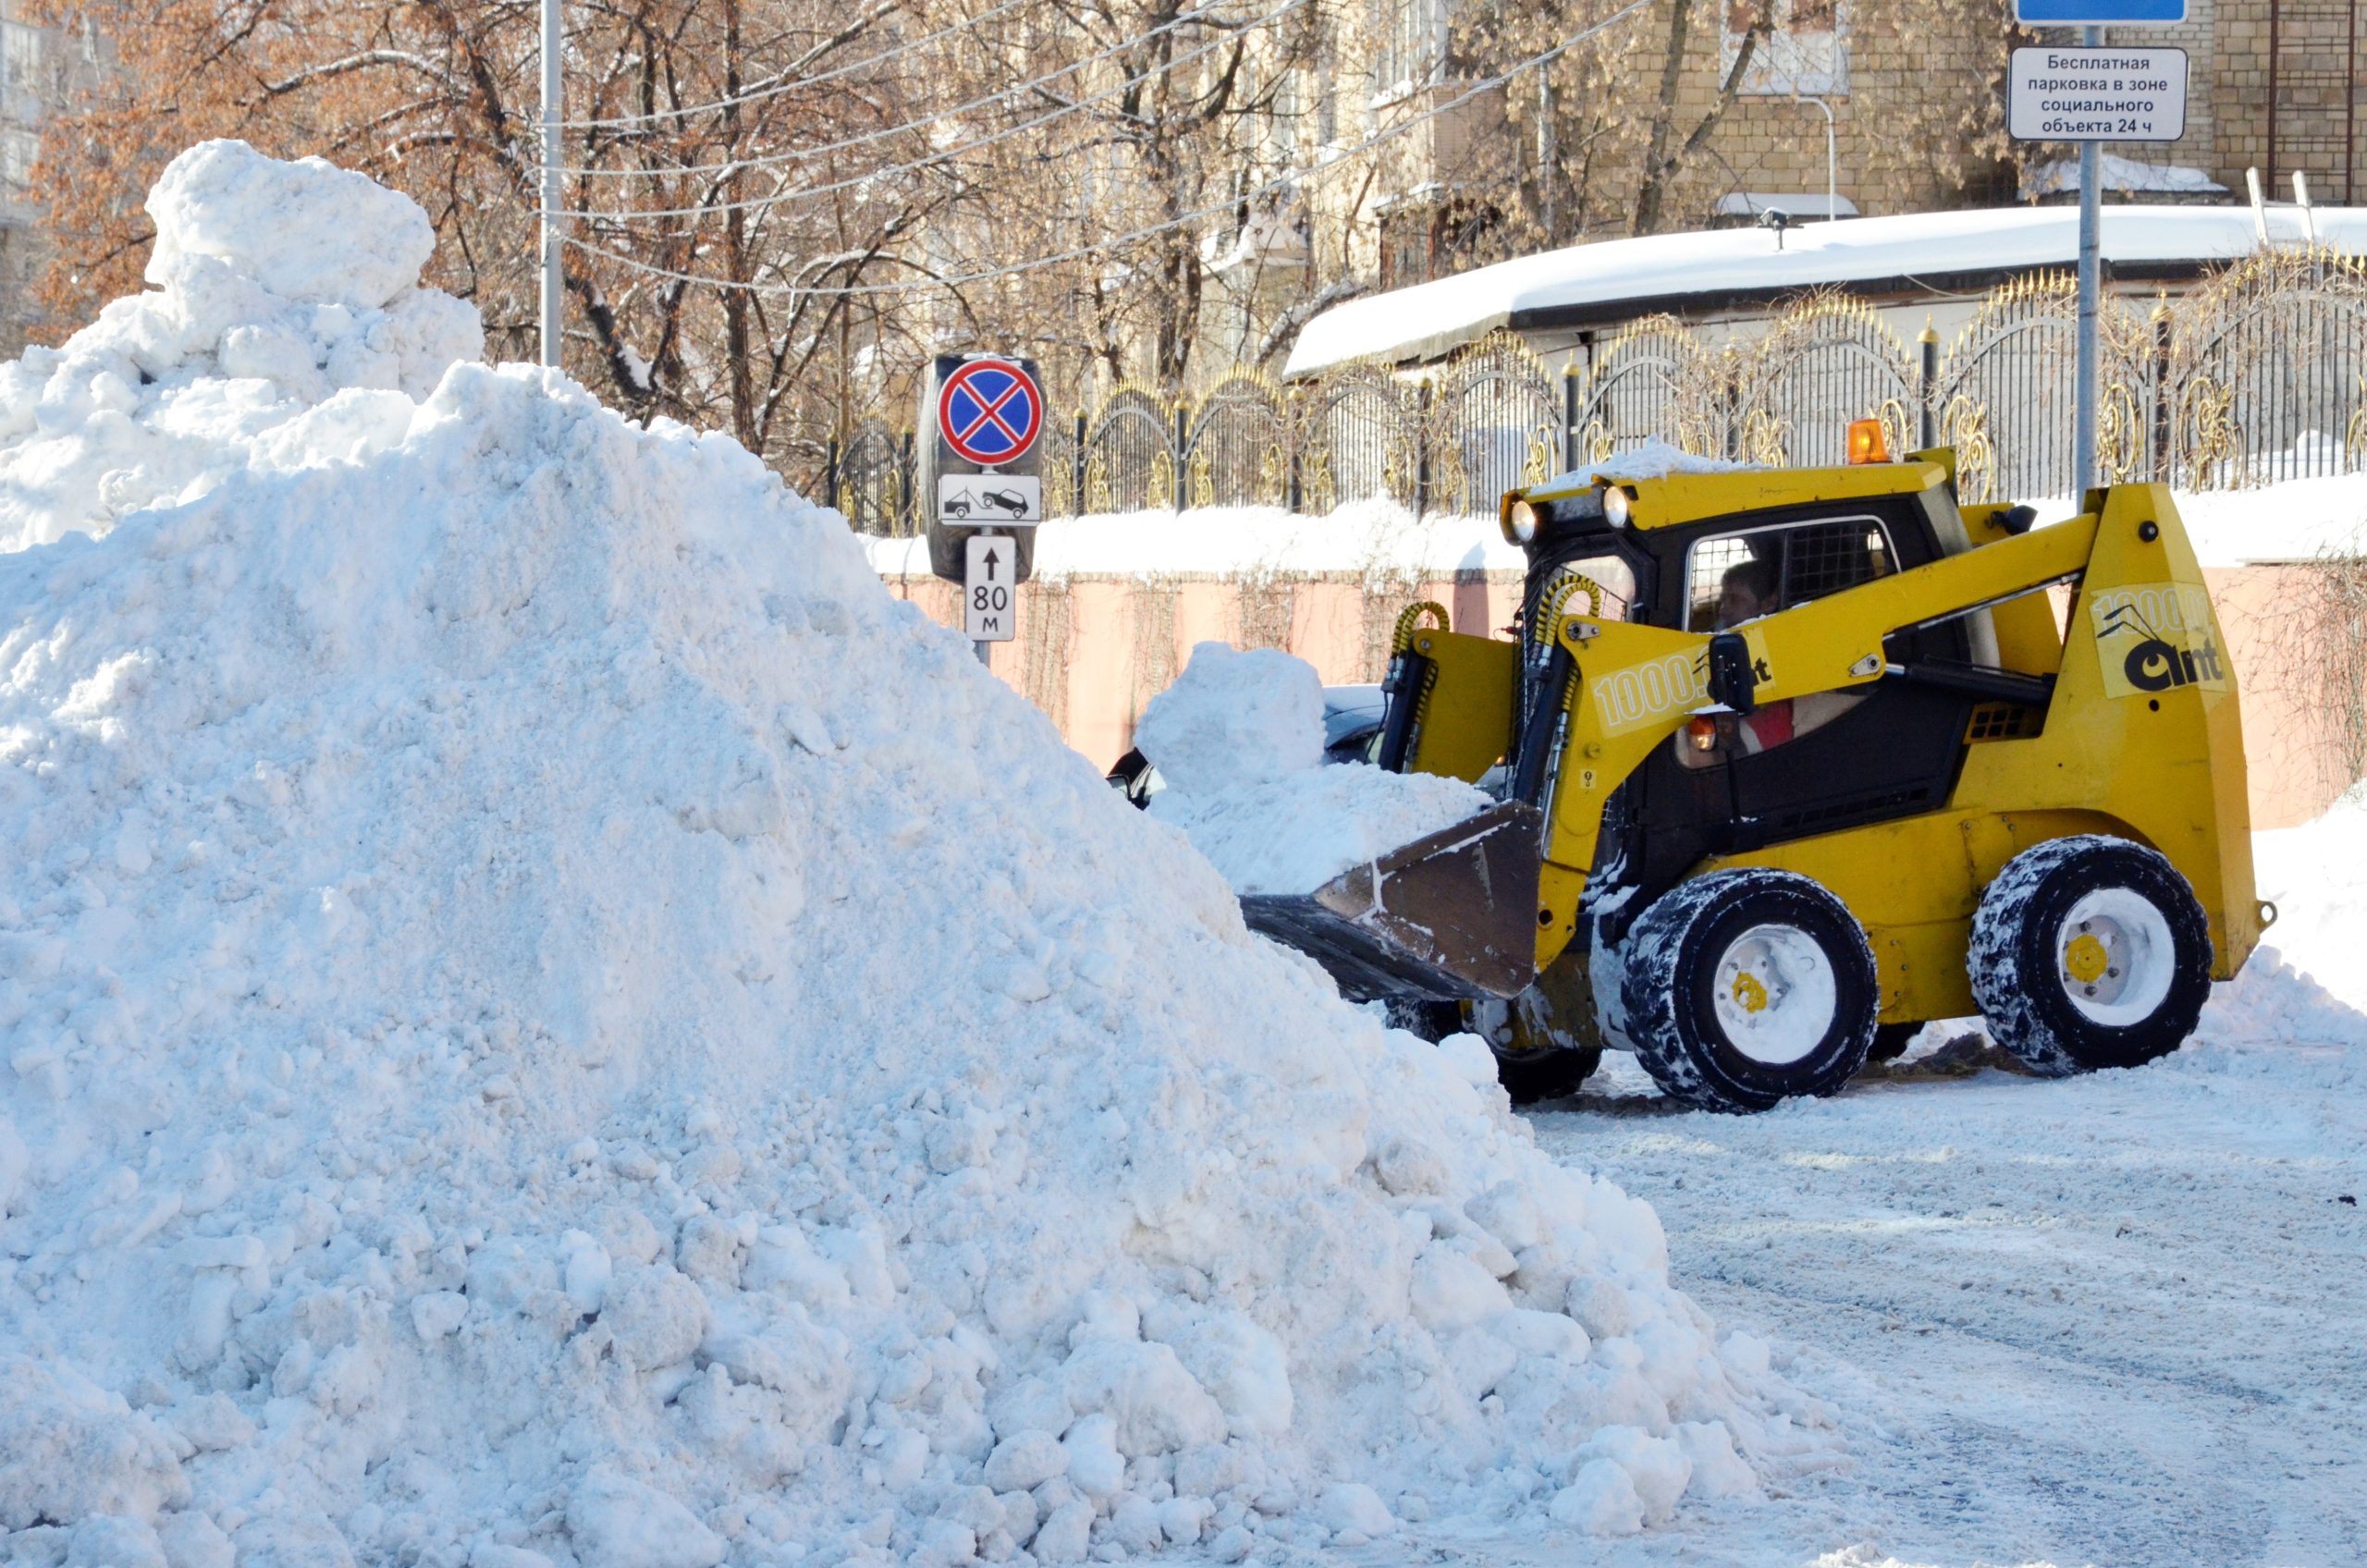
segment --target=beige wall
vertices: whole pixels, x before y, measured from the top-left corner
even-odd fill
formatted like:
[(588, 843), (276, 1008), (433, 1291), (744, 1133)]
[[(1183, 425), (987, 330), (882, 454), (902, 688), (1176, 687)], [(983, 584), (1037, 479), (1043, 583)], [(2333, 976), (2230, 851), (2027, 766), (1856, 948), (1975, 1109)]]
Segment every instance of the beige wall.
[[(1081, 578), (1056, 584), (1029, 584), (1019, 593), (1020, 637), (993, 648), (993, 670), (1050, 715), (1073, 747), (1105, 769), (1126, 752), (1142, 704), (1170, 682), (1196, 643), (1213, 640), (1242, 645), (1282, 646), (1312, 663), (1329, 684), (1378, 680), (1395, 613), (1406, 604), (1428, 598), (1448, 606), (1458, 630), (1504, 629), (1516, 614), (1521, 585), (1515, 572), (1476, 573), (1371, 592), (1351, 574), (1257, 583), (1208, 576), (1158, 580)], [(2351, 781), (2351, 768), (2325, 717), (2322, 659), (2296, 630), (2308, 567), (2256, 567), (2207, 572), (2243, 695), (2250, 792), (2255, 828), (2294, 826), (2319, 815)], [(934, 577), (889, 578), (888, 585), (942, 624), (959, 624), (956, 593)]]

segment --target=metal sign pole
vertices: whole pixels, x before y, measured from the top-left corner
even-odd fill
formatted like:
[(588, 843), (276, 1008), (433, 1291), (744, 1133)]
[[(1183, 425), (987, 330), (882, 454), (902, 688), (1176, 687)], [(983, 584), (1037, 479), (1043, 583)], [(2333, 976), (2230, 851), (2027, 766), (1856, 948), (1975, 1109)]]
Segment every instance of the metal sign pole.
[[(2080, 197), (2078, 272), (2078, 312), (2075, 384), (2075, 505), (2094, 482), (2098, 392), (2097, 375), (2100, 275), (2100, 143), (2090, 139), (2081, 142), (2079, 159)], [(2102, 28), (2090, 26), (2083, 29), (2083, 43), (2091, 49), (2103, 43)]]
[(540, 342), (540, 361), (545, 367), (558, 368), (561, 363), (562, 332), (561, 248), (558, 214), (561, 204), (561, 0), (542, 0), (540, 49), (542, 109)]

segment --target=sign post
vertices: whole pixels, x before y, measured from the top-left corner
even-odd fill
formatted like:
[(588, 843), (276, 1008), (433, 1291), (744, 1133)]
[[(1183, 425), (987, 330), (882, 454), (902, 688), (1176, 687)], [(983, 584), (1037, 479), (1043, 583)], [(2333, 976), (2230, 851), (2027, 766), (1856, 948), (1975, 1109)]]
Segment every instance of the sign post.
[(2167, 27), (2184, 22), (2187, 0), (2016, 0), (2017, 21), (2026, 27), (2081, 26), (2084, 48), (2017, 48), (2009, 76), (2009, 132), (2016, 141), (2079, 142), (2079, 216), (2075, 390), (2074, 492), (2084, 494), (2095, 478), (2100, 250), (2101, 142), (2177, 141), (2183, 134), (2187, 74), (2186, 52), (2179, 49), (2104, 49), (2102, 31), (2104, 26)]
[(1015, 637), (1015, 589), (1031, 576), (1035, 528), (1044, 516), (1039, 456), (1047, 406), (1035, 365), (1025, 359), (985, 354), (938, 356), (921, 387), (921, 424), (935, 435), (924, 447), (917, 493), (932, 507), (928, 530), (932, 569), (938, 576), (963, 585), (964, 625), (982, 663), (988, 663), (988, 646)]

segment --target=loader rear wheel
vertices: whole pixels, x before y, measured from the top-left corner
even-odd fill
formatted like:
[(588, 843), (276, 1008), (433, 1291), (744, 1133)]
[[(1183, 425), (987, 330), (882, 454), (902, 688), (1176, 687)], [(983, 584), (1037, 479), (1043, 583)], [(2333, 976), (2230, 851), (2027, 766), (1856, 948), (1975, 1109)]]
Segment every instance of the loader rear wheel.
[(2101, 1069), (2138, 1066), (2174, 1051), (2192, 1034), (2209, 993), (2212, 952), (2206, 914), (2186, 880), (2160, 852), (2128, 840), (2089, 834), (2053, 840), (2014, 857), (1984, 893), (1974, 918), (1968, 962), (1972, 990), (1992, 1037), (2038, 1075), (2058, 1077)]
[(1621, 992), (1627, 1035), (1638, 1060), (1669, 1096), (1697, 1108), (1729, 1112), (1764, 1111), (1787, 1097), (1834, 1094), (1862, 1066), (1876, 1029), (1879, 995), (1873, 954), (1857, 920), (1834, 895), (1809, 877), (1767, 867), (1711, 873), (1682, 883), (1647, 909), (1626, 938)]

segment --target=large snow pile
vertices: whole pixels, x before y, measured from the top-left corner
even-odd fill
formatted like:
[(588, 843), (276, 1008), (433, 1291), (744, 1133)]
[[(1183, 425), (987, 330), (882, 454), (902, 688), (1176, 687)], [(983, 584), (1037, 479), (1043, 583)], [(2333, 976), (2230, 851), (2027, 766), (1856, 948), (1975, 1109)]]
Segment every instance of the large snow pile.
[(1139, 750), (1159, 770), (1165, 788), (1149, 797), (1149, 814), (1182, 829), (1239, 893), (1309, 892), (1353, 866), (1470, 817), (1494, 802), (1460, 779), (1421, 773), (1394, 774), (1358, 762), (1324, 766), (1323, 687), (1312, 665), (1277, 650), (1240, 651), (1213, 641), (1196, 645), (1183, 675), (1147, 704), (1134, 736)]
[[(162, 290), (115, 301), (60, 349), (36, 349), (0, 369), (0, 551), (55, 540), (70, 530), (101, 531), (130, 510), (194, 497), (238, 468), (255, 462), (301, 464), (325, 453), (361, 457), (399, 431), (413, 399), (426, 396), (449, 364), (482, 354), (482, 325), (470, 306), (416, 282), (435, 245), (426, 215), (408, 199), (316, 158), (289, 164), (263, 158), (240, 142), (210, 142), (178, 158), (148, 200), (158, 235), (145, 276)], [(335, 391), (374, 389), (387, 396), (340, 399), (330, 412), (313, 414)]]
[[(1623, 1531), (1828, 1446), (1818, 1412), (1672, 1287), (1651, 1209), (1539, 1155), (1476, 1050), (1431, 1047), (1344, 1004), (1309, 962), (1246, 934), (1230, 889), (1176, 835), (1127, 808), (1036, 714), (877, 582), (848, 532), (725, 438), (626, 423), (556, 375), (401, 357), (348, 374), (336, 344), (444, 312), (405, 289), (417, 214), (335, 174), (214, 143), (176, 161), (154, 199), (164, 288), (0, 378), (1, 470), (20, 547), (0, 562), (0, 1561), (131, 1564), (423, 1562), (507, 1568), (1075, 1560), (1199, 1541), (1217, 1558), (1354, 1544), (1421, 1519), (1498, 1520), (1529, 1510)], [(246, 330), (285, 347), (285, 381), (239, 379)], [(129, 346), (153, 325), (203, 318), (169, 353)], [(147, 507), (86, 505), (96, 473)]]

